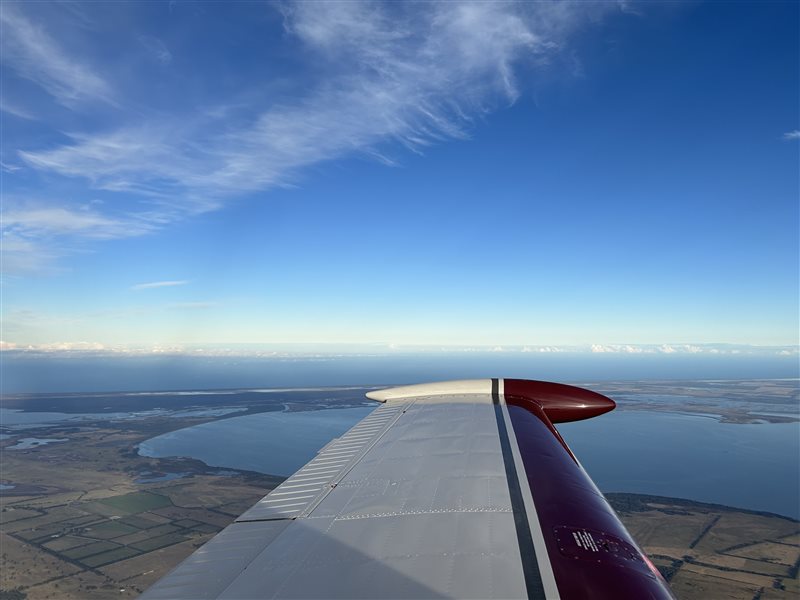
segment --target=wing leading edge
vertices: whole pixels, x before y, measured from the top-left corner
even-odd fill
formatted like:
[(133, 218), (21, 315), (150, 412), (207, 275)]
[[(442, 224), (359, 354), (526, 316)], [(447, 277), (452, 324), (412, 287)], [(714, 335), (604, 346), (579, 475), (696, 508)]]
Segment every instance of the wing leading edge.
[(597, 393), (559, 384), (521, 380), (488, 379), (426, 384), (371, 392), (367, 396), (384, 403), (342, 437), (325, 447), (316, 457), (151, 588), (141, 598), (672, 598), (666, 583), (637, 546), (552, 424), (585, 418), (613, 410), (614, 402)]

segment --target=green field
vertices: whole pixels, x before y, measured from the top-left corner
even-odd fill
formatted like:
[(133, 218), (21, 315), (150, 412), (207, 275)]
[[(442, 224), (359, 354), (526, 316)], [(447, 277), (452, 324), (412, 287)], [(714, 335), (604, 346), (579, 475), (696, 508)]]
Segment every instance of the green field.
[(184, 541), (187, 539), (183, 534), (173, 533), (154, 538), (151, 538), (135, 544), (132, 544), (131, 547), (138, 549), (144, 552), (149, 552), (156, 549), (161, 548)]
[(129, 547), (120, 547), (118, 549), (91, 556), (80, 561), (89, 568), (93, 568), (135, 556), (140, 552)]
[(55, 552), (59, 552), (80, 546), (84, 546), (91, 541), (86, 539), (86, 538), (70, 536), (63, 536), (41, 544), (45, 547)]
[(207, 524), (201, 524), (190, 528), (194, 531), (201, 533), (214, 533), (220, 531), (220, 528), (213, 525)]
[(104, 539), (112, 539), (124, 535), (140, 531), (140, 530), (115, 520), (113, 521), (109, 521), (84, 529), (84, 534), (93, 538)]
[(150, 538), (158, 537), (160, 536), (178, 531), (180, 528), (175, 526), (171, 524), (165, 524), (146, 530)]
[(69, 529), (69, 525), (58, 523), (34, 529), (23, 530), (16, 533), (17, 536), (27, 541), (38, 540), (44, 540), (51, 537), (60, 535), (65, 529)]
[(191, 528), (202, 524), (201, 522), (190, 519), (183, 519), (181, 520), (173, 521), (173, 524), (178, 526), (186, 528)]
[(151, 520), (140, 516), (136, 516), (132, 515), (121, 519), (117, 522), (129, 525), (138, 529), (143, 530), (149, 529), (160, 524)]
[(124, 513), (133, 514), (166, 507), (171, 506), (172, 502), (166, 496), (145, 492), (136, 492), (108, 498), (96, 501)]
[(108, 541), (103, 541), (89, 544), (61, 552), (62, 555), (72, 559), (79, 559), (96, 554), (119, 548), (119, 545)]

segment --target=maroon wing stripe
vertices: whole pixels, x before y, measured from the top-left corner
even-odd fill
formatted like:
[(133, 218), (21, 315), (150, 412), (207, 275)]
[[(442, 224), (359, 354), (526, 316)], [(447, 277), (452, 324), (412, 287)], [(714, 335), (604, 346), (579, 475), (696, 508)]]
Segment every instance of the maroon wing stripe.
[[(666, 599), (673, 598), (666, 583), (652, 564), (637, 546), (605, 499), (574, 457), (546, 414), (546, 409), (532, 393), (536, 385), (528, 385), (523, 396), (512, 380), (505, 380), (505, 398), (513, 429), (561, 598), (569, 600), (590, 598), (607, 599), (641, 598)], [(590, 396), (593, 405), (584, 401), (569, 403), (557, 398), (560, 408), (556, 413), (563, 420), (573, 420), (563, 411), (602, 412), (608, 412), (609, 401)], [(553, 398), (553, 383), (544, 389), (544, 399)], [(555, 391), (563, 395), (564, 389)]]
[(536, 403), (542, 408), (549, 421), (553, 423), (569, 422), (591, 418), (613, 410), (616, 406), (614, 401), (601, 394), (585, 389), (569, 385), (542, 381), (511, 379), (504, 379), (504, 394), (506, 398), (513, 397), (521, 401), (526, 400)]

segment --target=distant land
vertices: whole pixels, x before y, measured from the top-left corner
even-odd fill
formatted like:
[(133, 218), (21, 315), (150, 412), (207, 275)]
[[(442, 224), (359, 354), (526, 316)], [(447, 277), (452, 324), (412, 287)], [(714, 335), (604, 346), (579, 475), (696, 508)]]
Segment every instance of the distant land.
[[(4, 416), (0, 432), (0, 533), (3, 567), (0, 571), (0, 599), (135, 597), (277, 485), (283, 478), (179, 457), (152, 458), (139, 455), (139, 445), (159, 435), (206, 423), (224, 423), (249, 415), (298, 413), (370, 406), (361, 386), (347, 388), (228, 390), (79, 394), (5, 395), (0, 402)], [(680, 599), (719, 597), (744, 598), (793, 598), (799, 593), (798, 572), (800, 565), (800, 521), (776, 514), (654, 495), (610, 493), (606, 494), (628, 528), (665, 575)], [(618, 398), (621, 410), (711, 416), (721, 426), (779, 428), (797, 420), (798, 393), (796, 381), (685, 381), (587, 382), (588, 386)]]

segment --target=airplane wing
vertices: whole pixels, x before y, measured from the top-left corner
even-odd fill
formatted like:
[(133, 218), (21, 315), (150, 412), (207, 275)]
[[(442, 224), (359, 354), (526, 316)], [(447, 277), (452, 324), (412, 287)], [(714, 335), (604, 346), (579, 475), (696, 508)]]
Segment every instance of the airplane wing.
[(588, 418), (613, 410), (615, 403), (601, 394), (562, 384), (510, 379), (489, 379), (435, 383), (386, 389), (366, 394), (383, 404), (344, 435), (330, 442), (318, 455), (143, 594), (142, 599), (371, 598), (609, 598), (673, 598), (666, 583), (629, 534), (552, 424)]

